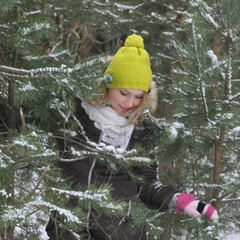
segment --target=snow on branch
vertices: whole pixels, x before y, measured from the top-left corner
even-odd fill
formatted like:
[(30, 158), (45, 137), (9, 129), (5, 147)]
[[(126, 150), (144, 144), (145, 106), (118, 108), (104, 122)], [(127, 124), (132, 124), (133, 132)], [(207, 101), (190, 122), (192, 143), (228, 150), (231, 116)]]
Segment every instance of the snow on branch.
[(193, 0), (195, 1), (190, 1), (191, 6), (192, 6), (196, 8), (197, 8), (198, 12), (202, 18), (212, 26), (214, 26), (215, 29), (218, 29), (219, 26), (218, 25), (214, 20), (212, 16), (211, 12), (213, 9), (204, 2), (202, 1), (197, 0), (199, 1)]
[(54, 59), (58, 57), (67, 54), (65, 55), (70, 55), (70, 52), (68, 50), (64, 50), (64, 51), (58, 53), (52, 54), (54, 53), (47, 54), (49, 55), (37, 56), (24, 56), (23, 59), (25, 59), (29, 61), (36, 60), (40, 60), (50, 58), (54, 58)]
[(68, 73), (70, 69), (52, 67), (40, 68), (28, 70), (16, 68), (10, 67), (4, 65), (0, 65), (0, 75), (15, 78), (23, 78), (38, 77), (43, 74), (46, 73), (52, 74), (53, 73)]
[(109, 195), (109, 191), (106, 189), (99, 189), (92, 191), (88, 190), (84, 192), (80, 191), (66, 190), (55, 188), (54, 187), (50, 189), (54, 190), (52, 191), (64, 195), (77, 197), (81, 200), (87, 200), (85, 199), (93, 200), (93, 199), (98, 201), (101, 202), (104, 198), (105, 200), (107, 199), (107, 195)]
[[(32, 69), (28, 70), (24, 69), (15, 68), (4, 65), (0, 65), (0, 75), (7, 77), (17, 78), (21, 79), (26, 78), (34, 78), (44, 75), (42, 74), (47, 74), (51, 75), (56, 74), (70, 74), (70, 73), (85, 69), (87, 68), (95, 65), (97, 61), (93, 60), (90, 61), (83, 64), (79, 64), (73, 68), (59, 67), (61, 68), (53, 67), (48, 67)], [(104, 61), (102, 60), (100, 59), (100, 61)], [(99, 59), (98, 62), (99, 64)]]
[(26, 27), (22, 29), (21, 33), (23, 34), (21, 35), (26, 35), (32, 33), (32, 32), (44, 29), (50, 29), (51, 27), (49, 22), (46, 21), (42, 23), (35, 23), (30, 27), (26, 28)]
[(3, 146), (2, 148), (3, 145), (0, 145), (1, 146), (0, 151), (0, 169), (3, 168), (3, 169), (7, 169), (7, 168), (9, 165), (9, 163), (13, 163), (15, 162), (11, 159), (12, 158), (2, 152), (1, 147), (3, 150)]
[(75, 72), (81, 70), (91, 67), (96, 66), (94, 65), (102, 64), (106, 63), (107, 59), (108, 58), (102, 57), (98, 57), (100, 58), (89, 59), (91, 60), (84, 62), (86, 63), (81, 64), (77, 64), (74, 68), (71, 69), (71, 72)]
[(137, 4), (139, 5), (132, 6), (120, 4), (116, 2), (113, 3), (114, 6), (117, 6), (118, 9), (121, 10), (134, 10), (142, 6), (143, 4), (144, 3)]
[(204, 109), (206, 116), (207, 120), (208, 118), (208, 108), (207, 104), (206, 95), (205, 83), (203, 79), (202, 78), (202, 66), (200, 61), (199, 54), (198, 53), (200, 52), (198, 48), (198, 44), (196, 32), (195, 25), (193, 21), (191, 24), (191, 28), (193, 39), (194, 50), (195, 58), (197, 66), (198, 72), (197, 77), (197, 81), (198, 79), (201, 94), (202, 102), (203, 100)]
[(52, 210), (57, 210), (61, 215), (65, 215), (68, 219), (69, 221), (74, 222), (80, 224), (82, 223), (78, 217), (73, 214), (69, 210), (58, 207), (55, 205), (48, 202), (46, 202), (40, 199), (35, 201), (33, 201), (26, 204), (21, 208), (18, 208), (9, 206), (4, 210), (2, 215), (1, 218), (6, 222), (19, 222), (29, 217), (37, 211), (41, 211)]
[(83, 192), (83, 191), (64, 190), (63, 189), (51, 188), (53, 191), (59, 194), (63, 194), (65, 196), (73, 196), (78, 198), (81, 200), (91, 200), (97, 202), (98, 202), (99, 206), (110, 209), (119, 210), (123, 210), (123, 204), (119, 203), (115, 203), (112, 201), (109, 202), (109, 200), (110, 190), (109, 190), (105, 188), (99, 188), (95, 190), (87, 190)]
[(98, 1), (94, 1), (90, 0), (92, 1), (86, 1), (89, 2), (98, 6), (107, 7), (111, 6), (115, 6), (117, 7), (119, 11), (128, 10), (134, 10), (138, 8), (143, 5), (143, 3), (137, 4), (139, 5), (132, 6), (121, 4), (116, 2), (110, 3), (109, 1), (105, 1), (105, 3), (103, 3)]
[(112, 12), (108, 10), (104, 11), (96, 9), (93, 10), (98, 13), (103, 15), (112, 17), (113, 20), (119, 23), (123, 23), (132, 22), (132, 20), (130, 19), (125, 19), (121, 17), (120, 16), (115, 14)]

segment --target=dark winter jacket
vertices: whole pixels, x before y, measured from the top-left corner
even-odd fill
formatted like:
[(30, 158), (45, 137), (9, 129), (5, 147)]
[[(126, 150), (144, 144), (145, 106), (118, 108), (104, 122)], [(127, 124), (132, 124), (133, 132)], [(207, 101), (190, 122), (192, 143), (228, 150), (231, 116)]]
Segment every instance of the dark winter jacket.
[[(91, 182), (97, 185), (101, 185), (106, 183), (111, 184), (113, 190), (112, 193), (113, 198), (118, 200), (125, 201), (129, 203), (133, 201), (141, 201), (145, 203), (150, 207), (157, 209), (160, 211), (165, 211), (168, 207), (168, 205), (174, 194), (178, 192), (171, 187), (161, 184), (157, 179), (157, 174), (156, 165), (154, 164), (150, 167), (136, 167), (133, 169), (133, 173), (144, 178), (144, 184), (138, 185), (132, 178), (129, 173), (120, 171), (116, 174), (112, 174), (108, 172), (106, 167), (96, 163), (92, 175)], [(135, 235), (132, 235), (128, 229), (131, 224), (131, 212), (129, 216), (126, 209), (126, 216), (111, 218), (100, 212), (92, 212), (90, 229), (91, 239), (100, 240), (110, 239), (115, 240), (125, 240), (123, 239), (134, 240), (140, 239), (142, 240), (146, 239), (146, 234), (144, 229)], [(93, 163), (93, 159), (87, 157), (86, 159), (72, 162), (60, 162), (60, 166), (64, 173), (72, 177), (73, 185), (78, 184), (87, 185), (90, 169)], [(77, 111), (76, 116), (81, 123), (89, 139), (94, 142), (98, 143), (101, 131), (95, 127), (93, 121), (91, 121), (81, 105), (81, 100), (77, 99)], [(47, 227), (48, 234), (51, 240), (62, 239), (74, 239), (67, 235), (62, 238), (57, 238), (55, 232), (54, 226), (50, 221)], [(129, 148), (133, 147), (135, 143), (140, 140), (134, 138), (134, 132), (129, 144)], [(88, 235), (85, 239), (89, 239)]]

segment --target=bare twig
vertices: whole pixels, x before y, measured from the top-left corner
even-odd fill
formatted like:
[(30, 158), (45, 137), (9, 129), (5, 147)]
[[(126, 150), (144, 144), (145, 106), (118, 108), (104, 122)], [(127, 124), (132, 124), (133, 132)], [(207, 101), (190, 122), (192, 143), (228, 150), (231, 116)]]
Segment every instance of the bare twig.
[(0, 149), (7, 149), (12, 147), (12, 145), (10, 144), (6, 144), (8, 145), (0, 145)]
[(20, 116), (22, 124), (22, 128), (25, 129), (26, 128), (26, 124), (25, 119), (22, 108), (20, 106)]

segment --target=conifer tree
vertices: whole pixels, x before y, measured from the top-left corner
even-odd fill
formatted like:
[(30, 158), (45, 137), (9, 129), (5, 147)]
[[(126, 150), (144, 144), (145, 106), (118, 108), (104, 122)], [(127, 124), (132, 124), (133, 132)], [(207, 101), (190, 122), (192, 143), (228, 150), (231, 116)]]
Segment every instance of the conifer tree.
[[(46, 238), (39, 224), (45, 225), (51, 210), (55, 210), (63, 221), (63, 227), (77, 234), (79, 228), (87, 224), (86, 217), (81, 209), (86, 209), (90, 203), (95, 209), (100, 209), (108, 214), (121, 214), (124, 207), (114, 202), (109, 193), (111, 186), (102, 186), (102, 188), (77, 189), (73, 192), (62, 178), (56, 165), (60, 157), (56, 145), (55, 140), (59, 138), (72, 139), (79, 126), (74, 117), (74, 97), (92, 93), (97, 85), (107, 80), (102, 77), (105, 60), (102, 56), (102, 45), (99, 39), (109, 39), (110, 43), (121, 39), (124, 35), (121, 31), (125, 24), (134, 20), (125, 20), (125, 15), (139, 6), (121, 5), (87, 1), (79, 3), (71, 2), (71, 4), (57, 3), (51, 5), (46, 2), (37, 2), (33, 5), (26, 1), (10, 1), (6, 4), (1, 0), (1, 27), (5, 33), (1, 35), (1, 79), (2, 83), (1, 94), (1, 122), (1, 216), (0, 220), (1, 238), (6, 239), (33, 239)], [(77, 158), (82, 155), (102, 155), (106, 158), (113, 161), (112, 167), (117, 166), (116, 153), (119, 159), (119, 153), (110, 151), (103, 147), (91, 145), (86, 146), (88, 151), (80, 152), (74, 149), (72, 157)], [(123, 160), (137, 159), (124, 166), (130, 168), (134, 165), (146, 164), (146, 158), (134, 157), (132, 153), (122, 155)], [(81, 206), (72, 210), (68, 205), (68, 199), (73, 196), (80, 199)], [(105, 27), (101, 25), (94, 11), (98, 11), (108, 22)], [(141, 226), (145, 221), (146, 212), (137, 225)], [(92, 18), (90, 24), (84, 23), (85, 17)], [(116, 49), (121, 43), (116, 43), (113, 48)], [(73, 11), (77, 6), (80, 13)], [(136, 216), (143, 213), (136, 211)], [(69, 9), (69, 15), (64, 11)], [(109, 43), (107, 49), (112, 49)], [(59, 221), (58, 215), (54, 221)], [(111, 25), (110, 30), (108, 25), (111, 21)]]
[[(219, 229), (224, 229), (225, 234), (230, 233), (238, 229), (239, 215), (239, 176), (238, 172), (239, 118), (239, 73), (238, 69), (239, 61), (239, 52), (238, 48), (239, 42), (239, 2), (234, 1), (189, 1), (188, 11), (183, 14), (182, 30), (174, 33), (175, 38), (165, 46), (172, 54), (174, 50), (176, 55), (168, 55), (175, 58), (167, 78), (162, 74), (162, 81), (168, 84), (169, 88), (165, 96), (169, 102), (167, 103), (173, 114), (172, 120), (177, 129), (177, 141), (171, 146), (172, 154), (169, 150), (163, 161), (171, 161), (175, 167), (173, 171), (176, 175), (181, 187), (196, 194), (200, 197), (212, 202), (220, 211), (221, 219), (219, 225), (215, 225), (205, 236), (206, 229), (203, 225), (195, 227), (192, 233), (189, 225), (194, 224), (187, 221), (188, 229), (184, 225), (179, 226), (178, 235), (187, 235), (194, 238), (209, 239), (222, 235)], [(188, 231), (183, 232), (182, 227)], [(228, 211), (232, 207), (234, 211)]]
[[(87, 224), (85, 210), (91, 204), (96, 210), (111, 214), (121, 214), (125, 206), (113, 201), (110, 196), (111, 186), (106, 185), (99, 188), (92, 186), (88, 189), (84, 189), (80, 186), (73, 191), (60, 173), (57, 163), (61, 157), (56, 144), (56, 139), (64, 139), (68, 141), (76, 141), (76, 147), (72, 148), (71, 158), (78, 159), (84, 156), (98, 156), (111, 162), (111, 171), (123, 166), (129, 172), (133, 166), (148, 164), (153, 159), (159, 162), (159, 176), (163, 182), (193, 193), (207, 201), (212, 200), (224, 217), (218, 226), (205, 221), (197, 222), (188, 217), (174, 213), (160, 213), (141, 204), (134, 206), (132, 210), (135, 232), (145, 224), (150, 239), (171, 239), (181, 235), (187, 239), (210, 239), (220, 236), (219, 228), (226, 233), (239, 221), (239, 204), (237, 200), (239, 180), (237, 163), (239, 134), (239, 120), (238, 51), (237, 47), (239, 31), (237, 19), (239, 7), (237, 1), (143, 1), (90, 1), (12, 1), (0, 1), (1, 23), (0, 45), (1, 49), (0, 62), (0, 169), (1, 173), (0, 190), (1, 211), (0, 218), (0, 239), (46, 239), (44, 227), (52, 209), (57, 212), (55, 221), (63, 220), (63, 227), (78, 235), (79, 229)], [(106, 55), (114, 53), (122, 44), (126, 36), (131, 32), (139, 33), (144, 37), (145, 45), (151, 56), (154, 77), (159, 87), (159, 114), (155, 117), (147, 115), (148, 126), (155, 133), (151, 136), (154, 144), (145, 136), (142, 146), (138, 146), (135, 152), (119, 153), (102, 145), (98, 146), (90, 142), (84, 143), (85, 151), (77, 149), (80, 144), (75, 138), (77, 132), (83, 130), (74, 115), (74, 97), (96, 93), (99, 84), (104, 84), (109, 80), (102, 75), (106, 66)], [(68, 204), (69, 197), (74, 197), (81, 199), (77, 208), (71, 208)], [(173, 128), (177, 135), (169, 134)], [(228, 211), (234, 205), (234, 211)], [(124, 163), (119, 163), (119, 156)]]
[[(71, 83), (76, 82), (75, 76), (93, 66), (97, 71), (96, 66), (103, 61), (98, 59), (75, 64), (74, 60), (69, 49), (55, 41), (54, 36), (58, 36), (58, 28), (57, 21), (54, 17), (58, 7), (42, 2), (32, 5), (32, 1), (1, 1), (1, 43), (1, 143), (0, 147), (1, 173), (1, 202), (0, 233), (1, 239), (39, 239), (42, 235), (42, 239), (46, 239), (45, 229), (38, 226), (45, 226), (50, 210), (56, 210), (62, 215), (68, 218), (72, 227), (81, 225), (81, 211), (76, 217), (75, 212), (71, 212), (66, 203), (69, 195), (66, 184), (61, 179), (55, 164), (57, 160), (58, 152), (54, 144), (54, 138), (49, 131), (53, 126), (60, 127), (60, 121), (65, 120), (69, 110), (67, 105), (69, 96), (65, 91), (73, 91)], [(89, 190), (88, 195), (78, 191), (81, 198), (91, 200), (96, 194), (96, 205), (101, 205), (101, 192), (107, 195), (107, 189)]]

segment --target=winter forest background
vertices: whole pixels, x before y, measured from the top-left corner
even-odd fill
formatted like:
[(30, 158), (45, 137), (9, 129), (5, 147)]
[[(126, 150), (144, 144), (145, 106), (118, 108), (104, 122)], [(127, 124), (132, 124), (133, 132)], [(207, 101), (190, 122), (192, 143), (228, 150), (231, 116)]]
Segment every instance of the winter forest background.
[[(149, 157), (154, 158), (159, 162), (159, 177), (162, 182), (192, 193), (202, 200), (212, 203), (219, 211), (221, 218), (217, 224), (205, 219), (195, 220), (185, 215), (174, 212), (159, 213), (141, 206), (134, 213), (136, 228), (142, 224), (146, 225), (150, 239), (240, 239), (240, 165), (239, 161), (240, 129), (240, 5), (238, 0), (141, 0), (81, 0), (77, 1), (71, 0), (0, 0), (0, 173), (0, 240), (15, 239), (43, 240), (48, 239), (44, 231), (50, 210), (57, 210), (64, 219), (64, 226), (74, 231), (86, 223), (82, 209), (90, 203), (97, 209), (101, 208), (109, 214), (119, 214), (122, 208), (109, 197), (110, 186), (104, 186), (100, 189), (79, 189), (72, 191), (59, 173), (56, 163), (60, 158), (55, 143), (56, 137), (72, 138), (79, 127), (74, 117), (73, 99), (75, 95), (97, 94), (95, 87), (105, 80), (103, 75), (108, 55), (113, 55), (129, 34), (138, 33), (144, 38), (145, 48), (150, 54), (154, 79), (157, 83), (159, 95), (159, 108), (156, 116), (149, 116), (152, 126), (159, 130), (156, 135), (145, 137), (155, 138), (159, 143), (159, 147), (153, 149), (146, 144), (146, 149), (138, 149), (139, 162)], [(113, 158), (117, 156), (125, 165), (126, 159), (137, 158), (131, 153), (118, 153), (90, 144), (89, 151), (83, 152), (71, 149), (77, 158), (90, 154)], [(71, 209), (66, 205), (69, 195), (76, 195), (81, 199), (79, 208)], [(167, 130), (163, 137), (161, 133), (163, 128)]]

